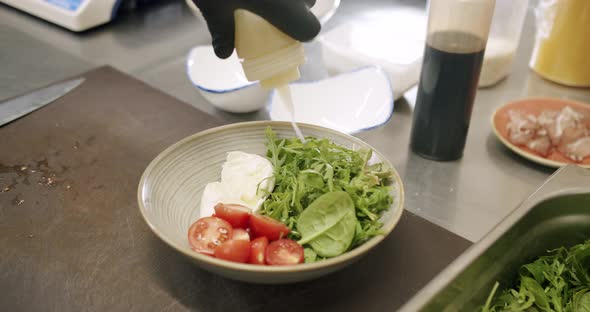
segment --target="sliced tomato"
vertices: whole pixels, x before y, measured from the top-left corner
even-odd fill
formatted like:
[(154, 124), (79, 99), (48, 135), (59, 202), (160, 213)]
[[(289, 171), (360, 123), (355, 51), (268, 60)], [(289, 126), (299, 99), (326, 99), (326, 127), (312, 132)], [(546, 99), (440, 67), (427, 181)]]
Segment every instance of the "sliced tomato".
[(250, 241), (250, 234), (245, 229), (239, 228), (237, 228), (233, 230), (233, 234), (232, 239), (235, 240), (243, 240)]
[(280, 239), (270, 243), (267, 248), (265, 254), (265, 262), (270, 265), (289, 265), (301, 263), (304, 261), (304, 251), (303, 247), (296, 242), (292, 240), (288, 239)]
[(252, 264), (265, 265), (265, 252), (269, 243), (268, 237), (262, 236), (251, 241), (250, 257), (248, 262)]
[(215, 217), (204, 217), (193, 223), (189, 229), (188, 236), (189, 244), (194, 251), (211, 255), (214, 254), (214, 250), (220, 245), (231, 238), (233, 234), (233, 228), (230, 223), (222, 219)]
[(288, 227), (282, 223), (272, 218), (258, 214), (252, 214), (250, 218), (250, 226), (254, 237), (266, 236), (270, 241), (276, 240), (286, 236), (290, 231)]
[(228, 204), (218, 203), (214, 208), (215, 212), (215, 216), (225, 220), (230, 223), (233, 227), (238, 228), (247, 228), (249, 221), (250, 216), (252, 212), (250, 208), (241, 205), (235, 204)]
[(218, 258), (230, 261), (244, 263), (248, 262), (250, 254), (251, 244), (249, 241), (241, 240), (229, 240), (224, 242), (219, 246), (215, 249), (214, 254), (216, 258)]

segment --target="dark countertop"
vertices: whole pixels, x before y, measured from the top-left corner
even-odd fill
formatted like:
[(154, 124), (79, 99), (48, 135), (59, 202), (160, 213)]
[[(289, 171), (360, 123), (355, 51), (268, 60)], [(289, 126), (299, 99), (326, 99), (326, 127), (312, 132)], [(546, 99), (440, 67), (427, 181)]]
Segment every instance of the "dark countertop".
[(236, 282), (201, 270), (155, 236), (141, 217), (136, 198), (137, 185), (143, 170), (156, 155), (171, 144), (188, 135), (222, 123), (216, 119), (109, 67), (103, 67), (84, 75), (87, 81), (54, 103), (0, 128), (0, 187), (0, 307), (4, 311), (187, 311), (277, 311), (301, 311), (308, 308), (317, 311), (380, 311), (399, 307), (470, 245), (468, 241), (405, 210), (393, 232), (374, 249), (356, 263), (329, 276), (298, 284), (265, 286)]

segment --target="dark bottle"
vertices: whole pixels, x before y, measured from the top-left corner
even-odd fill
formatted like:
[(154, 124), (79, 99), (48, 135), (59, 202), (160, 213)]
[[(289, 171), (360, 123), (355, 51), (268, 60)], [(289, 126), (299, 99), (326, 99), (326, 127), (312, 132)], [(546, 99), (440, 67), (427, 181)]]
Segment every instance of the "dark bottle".
[(462, 157), (468, 131), (488, 34), (495, 0), (437, 0), (430, 3), (428, 32), (414, 113), (410, 144), (412, 151), (425, 158), (442, 161), (455, 160)]

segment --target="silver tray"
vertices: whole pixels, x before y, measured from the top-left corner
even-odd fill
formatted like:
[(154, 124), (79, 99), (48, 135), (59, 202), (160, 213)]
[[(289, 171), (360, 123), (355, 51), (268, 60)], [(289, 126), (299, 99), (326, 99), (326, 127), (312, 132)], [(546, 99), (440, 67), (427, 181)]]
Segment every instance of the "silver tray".
[(513, 284), (520, 266), (543, 254), (548, 250), (563, 246), (567, 247), (590, 239), (590, 171), (574, 165), (568, 165), (558, 170), (547, 181), (483, 238), (467, 250), (405, 304), (399, 311), (477, 311), (484, 303), (496, 280), (501, 284), (499, 289)]

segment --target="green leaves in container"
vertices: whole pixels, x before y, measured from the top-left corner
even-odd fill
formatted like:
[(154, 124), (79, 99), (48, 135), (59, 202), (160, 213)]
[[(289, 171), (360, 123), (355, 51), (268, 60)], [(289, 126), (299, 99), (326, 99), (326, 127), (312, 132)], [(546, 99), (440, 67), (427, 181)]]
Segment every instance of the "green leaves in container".
[(510, 312), (515, 311), (532, 312), (536, 311), (559, 312), (590, 312), (590, 240), (581, 243), (570, 248), (561, 247), (550, 251), (547, 255), (541, 256), (532, 262), (525, 264), (520, 267), (518, 280), (514, 288), (504, 289), (496, 299), (492, 299), (498, 287), (496, 284), (481, 312)]
[(534, 279), (526, 276), (521, 277), (521, 283), (520, 285), (521, 289), (521, 293), (525, 293), (526, 295), (534, 298), (534, 301), (538, 308), (539, 308), (543, 311), (550, 311), (549, 299), (544, 291), (543, 287)]
[(355, 235), (355, 230), (358, 222), (355, 213), (355, 208), (354, 203), (350, 196), (344, 191), (327, 192), (316, 199), (305, 209), (301, 213), (297, 221), (297, 229), (303, 238), (298, 242), (302, 245), (309, 244), (318, 255), (324, 257), (332, 257), (337, 256), (347, 251), (350, 246)]

